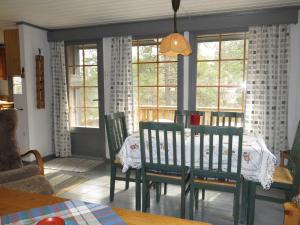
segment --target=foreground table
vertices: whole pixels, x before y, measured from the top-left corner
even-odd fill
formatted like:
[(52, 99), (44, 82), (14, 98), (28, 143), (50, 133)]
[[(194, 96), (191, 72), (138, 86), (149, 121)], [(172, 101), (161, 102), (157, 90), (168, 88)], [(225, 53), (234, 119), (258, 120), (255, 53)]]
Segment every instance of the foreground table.
[[(22, 192), (4, 188), (0, 188), (0, 215), (4, 215), (12, 213), (46, 205), (54, 204), (66, 201), (67, 199), (57, 197), (53, 196)], [(211, 225), (207, 223), (185, 220), (181, 219), (172, 217), (156, 215), (145, 213), (119, 208), (112, 208), (128, 225), (187, 225)]]

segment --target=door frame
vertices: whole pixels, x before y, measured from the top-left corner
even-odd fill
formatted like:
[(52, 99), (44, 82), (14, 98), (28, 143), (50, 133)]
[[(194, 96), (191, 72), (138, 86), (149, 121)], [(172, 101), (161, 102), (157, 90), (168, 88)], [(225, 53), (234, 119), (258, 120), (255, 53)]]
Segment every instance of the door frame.
[[(98, 82), (98, 101), (99, 123), (99, 128), (70, 127), (71, 139), (71, 148), (72, 154), (86, 157), (90, 157), (101, 158), (105, 159), (106, 155), (106, 144), (105, 129), (105, 123), (104, 116), (105, 112), (104, 85), (104, 77), (103, 54), (103, 43), (102, 38), (98, 40), (93, 40), (71, 41), (65, 41), (65, 51), (66, 75), (68, 80), (67, 57), (67, 48), (69, 45), (92, 44), (96, 44), (97, 48), (97, 60)], [(85, 146), (91, 149), (81, 149)], [(68, 97), (69, 99), (69, 92)]]

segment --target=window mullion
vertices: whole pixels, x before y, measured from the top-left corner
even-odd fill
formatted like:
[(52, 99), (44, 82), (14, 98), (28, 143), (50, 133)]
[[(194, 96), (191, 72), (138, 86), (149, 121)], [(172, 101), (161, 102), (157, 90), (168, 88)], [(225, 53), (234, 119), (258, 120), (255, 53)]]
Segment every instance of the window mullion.
[(219, 65), (218, 72), (218, 96), (217, 109), (219, 112), (220, 108), (220, 84), (221, 68), (221, 49), (222, 41), (222, 37), (223, 36), (219, 35), (219, 58), (218, 67)]

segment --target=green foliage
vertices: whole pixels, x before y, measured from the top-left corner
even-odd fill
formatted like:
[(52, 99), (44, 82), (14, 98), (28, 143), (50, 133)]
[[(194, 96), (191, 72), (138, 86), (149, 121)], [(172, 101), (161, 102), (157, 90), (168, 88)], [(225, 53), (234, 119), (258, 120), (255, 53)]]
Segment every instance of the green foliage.
[(83, 46), (73, 45), (75, 46), (69, 46), (67, 50), (67, 55), (69, 67), (68, 69), (69, 89), (69, 97), (70, 101), (69, 103), (71, 110), (71, 126), (78, 127), (99, 127), (99, 118), (98, 101), (94, 101), (98, 99), (98, 79), (97, 56), (97, 50), (96, 46), (91, 48), (90, 47), (86, 48)]
[[(196, 106), (200, 109), (218, 109), (218, 98), (219, 102), (220, 110), (241, 109), (243, 102), (243, 91), (242, 89), (244, 77), (244, 40), (227, 40), (225, 41), (217, 42), (204, 42), (198, 43), (198, 58), (199, 62), (197, 64), (197, 86), (196, 95)], [(220, 91), (218, 94), (218, 86), (220, 86)], [(219, 55), (220, 45), (221, 47), (221, 52)], [(234, 86), (232, 87), (225, 87), (227, 86)], [(205, 86), (207, 87), (200, 87)]]
[[(138, 94), (135, 88), (134, 95), (139, 94), (139, 105), (142, 106), (150, 106), (154, 107), (161, 106), (166, 106), (177, 107), (177, 62), (169, 62), (171, 61), (175, 61), (178, 59), (175, 57), (167, 57), (157, 54), (158, 50), (157, 45), (143, 45), (141, 46), (134, 46), (132, 49), (132, 55), (133, 67), (132, 65), (133, 75), (133, 82), (134, 86), (140, 86)], [(137, 62), (137, 61), (140, 62), (139, 65), (133, 63)], [(173, 87), (164, 87), (166, 86), (175, 86)], [(134, 105), (138, 105), (136, 101)], [(158, 88), (157, 86), (162, 86)], [(134, 99), (137, 101), (137, 98)]]

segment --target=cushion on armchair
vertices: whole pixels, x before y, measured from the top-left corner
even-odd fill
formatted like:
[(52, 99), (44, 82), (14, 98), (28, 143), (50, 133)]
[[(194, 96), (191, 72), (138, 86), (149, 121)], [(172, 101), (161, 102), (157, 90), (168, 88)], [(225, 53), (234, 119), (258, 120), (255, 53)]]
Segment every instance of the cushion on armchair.
[(39, 167), (36, 165), (28, 165), (21, 168), (4, 171), (0, 172), (0, 184), (8, 183), (11, 182), (22, 179), (28, 178), (32, 176), (39, 175), (40, 173)]
[(38, 175), (15, 181), (3, 184), (0, 184), (0, 186), (16, 190), (41, 194), (50, 194), (48, 195), (54, 194), (54, 191), (51, 185), (47, 179), (42, 175)]
[(6, 110), (1, 110), (0, 113), (0, 125), (1, 123), (0, 130), (1, 143), (0, 146), (0, 171), (4, 171), (12, 169), (14, 169), (22, 167), (22, 163), (18, 148), (17, 143), (15, 139), (15, 133), (17, 121), (17, 117), (16, 112), (14, 109), (10, 109)]

